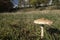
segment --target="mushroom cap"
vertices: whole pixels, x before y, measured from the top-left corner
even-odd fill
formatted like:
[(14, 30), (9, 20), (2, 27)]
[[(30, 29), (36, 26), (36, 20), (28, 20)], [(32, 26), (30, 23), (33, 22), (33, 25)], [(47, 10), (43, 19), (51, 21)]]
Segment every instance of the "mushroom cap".
[(51, 25), (53, 22), (50, 20), (43, 18), (35, 20), (34, 19), (34, 23), (37, 24), (41, 24), (45, 25), (46, 24), (47, 25)]

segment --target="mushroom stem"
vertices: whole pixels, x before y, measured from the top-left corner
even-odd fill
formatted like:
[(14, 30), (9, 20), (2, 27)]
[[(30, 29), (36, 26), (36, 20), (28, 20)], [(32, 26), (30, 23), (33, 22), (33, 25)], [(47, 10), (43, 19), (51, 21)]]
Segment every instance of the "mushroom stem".
[(41, 26), (41, 39), (43, 39), (44, 33), (43, 26)]

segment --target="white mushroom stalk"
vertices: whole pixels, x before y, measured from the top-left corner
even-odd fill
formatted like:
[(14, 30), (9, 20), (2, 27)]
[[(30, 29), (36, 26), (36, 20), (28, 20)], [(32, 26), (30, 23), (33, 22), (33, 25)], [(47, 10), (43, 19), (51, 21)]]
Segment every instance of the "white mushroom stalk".
[(42, 30), (44, 30), (42, 26), (41, 27), (41, 39), (42, 39), (44, 35), (44, 31)]

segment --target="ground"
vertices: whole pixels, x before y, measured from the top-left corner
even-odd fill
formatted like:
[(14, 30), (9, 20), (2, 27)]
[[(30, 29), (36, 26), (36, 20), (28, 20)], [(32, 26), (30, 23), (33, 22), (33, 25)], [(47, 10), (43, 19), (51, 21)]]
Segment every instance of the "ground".
[(0, 39), (3, 40), (40, 40), (40, 25), (34, 24), (34, 20), (42, 18), (45, 18), (50, 20), (54, 22), (53, 23), (51, 26), (45, 25), (44, 30), (44, 40), (60, 40), (60, 10), (33, 10), (35, 11), (31, 10), (27, 11), (26, 10), (20, 11), (22, 10), (19, 10), (15, 12), (5, 12), (0, 14)]
[(54, 13), (60, 13), (60, 10), (19, 10), (15, 12), (3, 12), (6, 14), (20, 14), (25, 13), (23, 14), (28, 13), (28, 14), (35, 13), (33, 14), (40, 13), (45, 13), (43, 14), (47, 13), (51, 13), (49, 12)]

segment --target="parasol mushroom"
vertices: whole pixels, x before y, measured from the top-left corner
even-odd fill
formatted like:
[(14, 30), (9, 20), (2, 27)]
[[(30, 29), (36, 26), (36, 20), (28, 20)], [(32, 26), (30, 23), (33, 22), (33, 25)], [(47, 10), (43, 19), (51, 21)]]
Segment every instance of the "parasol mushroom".
[(34, 21), (35, 24), (40, 24), (41, 32), (41, 39), (43, 39), (44, 34), (44, 30), (43, 29), (44, 25), (51, 25), (53, 22), (50, 20), (43, 18), (35, 20)]

